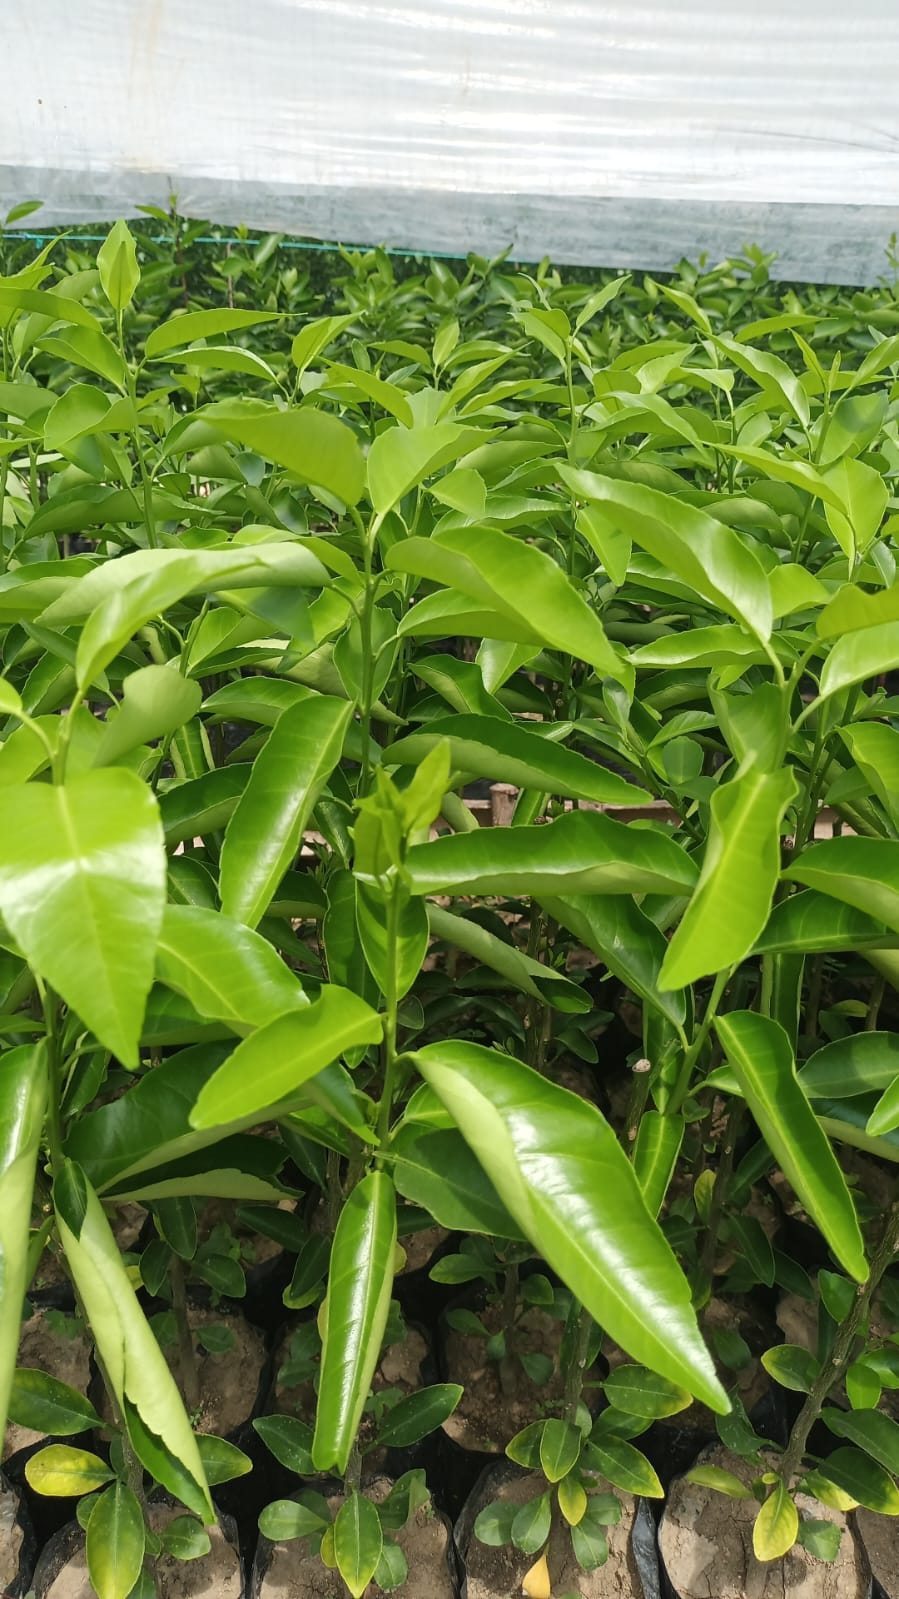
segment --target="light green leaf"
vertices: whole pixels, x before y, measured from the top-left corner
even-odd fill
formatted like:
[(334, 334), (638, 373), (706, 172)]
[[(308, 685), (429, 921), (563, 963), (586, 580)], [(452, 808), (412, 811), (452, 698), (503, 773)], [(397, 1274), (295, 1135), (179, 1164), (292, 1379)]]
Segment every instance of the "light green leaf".
[(595, 1428), (584, 1447), (582, 1457), (582, 1467), (600, 1474), (610, 1483), (624, 1492), (650, 1498), (663, 1498), (664, 1490), (652, 1465), (641, 1452), (625, 1439)]
[(207, 311), (191, 312), (174, 316), (151, 331), (146, 340), (145, 359), (153, 359), (172, 349), (180, 349), (202, 338), (215, 337), (261, 323), (279, 320), (282, 313), (217, 307)]
[(743, 1010), (719, 1018), (716, 1025), (719, 1038), (763, 1137), (787, 1178), (845, 1270), (859, 1282), (869, 1276), (862, 1237), (852, 1198), (830, 1145), (797, 1081), (792, 1050), (787, 1035), (779, 1024), (763, 1016)]
[(197, 714), (203, 697), (199, 684), (183, 677), (172, 667), (153, 664), (130, 673), (123, 683), (123, 698), (118, 710), (108, 716), (93, 759), (93, 766), (110, 766), (139, 745), (168, 736)]
[(39, 1369), (18, 1367), (14, 1374), (9, 1406), (9, 1418), (17, 1424), (47, 1435), (58, 1436), (75, 1435), (101, 1423), (94, 1407), (87, 1398), (55, 1377)]
[(248, 782), (228, 823), (221, 855), (220, 879), (222, 911), (253, 928), (267, 909), (280, 881), (296, 855), (304, 828), (323, 786), (340, 757), (353, 708), (347, 701), (317, 695), (283, 711), (254, 765)]
[(42, 1136), (47, 1086), (47, 1061), (43, 1044), (18, 1046), (0, 1055), (0, 1437), (5, 1430), (16, 1363), (24, 1298), (29, 1280), (29, 1234), (33, 1202), (36, 1164)]
[(355, 505), (362, 493), (365, 479), (365, 466), (361, 448), (352, 430), (337, 418), (308, 405), (286, 411), (261, 402), (225, 400), (209, 406), (203, 413), (204, 418), (226, 436), (279, 465), (304, 482), (319, 486), (349, 505)]
[(566, 895), (595, 892), (604, 894), (689, 892), (695, 884), (696, 868), (683, 850), (662, 832), (629, 826), (597, 812), (577, 811), (565, 814), (550, 824), (449, 835), (411, 848), (406, 856), (406, 871), (412, 891), (419, 894), (456, 893)]
[(676, 1027), (684, 1023), (686, 1015), (685, 997), (683, 991), (661, 991), (658, 984), (660, 970), (668, 945), (663, 933), (629, 896), (614, 894), (608, 888), (595, 893), (558, 897), (550, 891), (540, 891), (537, 896), (545, 909), (587, 947), (594, 951), (623, 983)]
[(313, 1457), (317, 1470), (345, 1472), (381, 1349), (391, 1297), (396, 1236), (396, 1205), (393, 1184), (384, 1171), (370, 1172), (351, 1193), (342, 1210), (333, 1241), (329, 1271), (327, 1305), (313, 1451)]
[(488, 1176), (459, 1132), (453, 1127), (430, 1128), (407, 1122), (394, 1135), (391, 1144), (394, 1180), (399, 1194), (423, 1207), (439, 1225), (455, 1231), (472, 1231), (507, 1239), (521, 1241), (522, 1233), (500, 1200)]
[(134, 1065), (146, 998), (152, 982), (156, 939), (161, 924), (165, 894), (166, 865), (158, 807), (150, 790), (130, 770), (112, 769), (86, 773), (56, 787), (35, 783), (0, 789), (0, 828), (6, 841), (0, 866), (0, 912), (29, 962), (51, 984), (105, 1045), (127, 1064)]
[(314, 1004), (276, 1017), (244, 1039), (203, 1088), (191, 1114), (191, 1125), (198, 1129), (236, 1121), (293, 1097), (297, 1089), (347, 1050), (381, 1039), (382, 1021), (370, 1007), (349, 990), (326, 984)]
[[(136, 1454), (159, 1482), (208, 1523), (215, 1519), (196, 1442), (177, 1388), (161, 1350), (139, 1304), (110, 1226), (96, 1195), (81, 1170), (67, 1160), (54, 1186), (57, 1227), (71, 1276), (88, 1321), (107, 1378), (124, 1419)], [(72, 1204), (72, 1193), (79, 1195), (77, 1207)]]
[(474, 715), (454, 715), (443, 717), (423, 730), (395, 741), (384, 754), (389, 765), (417, 765), (443, 737), (449, 741), (452, 766), (457, 772), (567, 797), (608, 803), (635, 804), (649, 799), (646, 792), (549, 737), (521, 725), (493, 717)]
[(352, 1492), (340, 1507), (334, 1523), (334, 1551), (339, 1571), (353, 1599), (361, 1599), (374, 1575), (381, 1559), (383, 1544), (383, 1535), (377, 1510), (370, 1500), (357, 1492)]
[(753, 769), (714, 790), (711, 802), (711, 825), (699, 882), (665, 955), (659, 980), (663, 988), (681, 988), (701, 977), (724, 969), (744, 959), (765, 927), (780, 869), (780, 826), (785, 810), (797, 792), (796, 781), (790, 769), (770, 774)]
[(826, 659), (819, 681), (819, 692), (822, 699), (867, 679), (895, 669), (899, 664), (899, 626), (893, 621), (847, 633), (837, 640)]
[(783, 874), (784, 878), (799, 882), (842, 901), (882, 923), (894, 933), (899, 935), (899, 841), (853, 836), (842, 836), (812, 844)]
[[(487, 527), (465, 528), (438, 532), (429, 539), (413, 537), (391, 547), (385, 565), (396, 570), (407, 571), (457, 590), (478, 603), (482, 611), (498, 613), (514, 626), (514, 641), (537, 640), (588, 662), (600, 676), (628, 682), (632, 670), (609, 641), (598, 617), (554, 560), (532, 544)], [(505, 636), (495, 625), (482, 630), (484, 635), (497, 638)], [(416, 605), (408, 617), (414, 623), (418, 609)], [(451, 633), (453, 628), (444, 625), (442, 637)]]
[(225, 1022), (235, 1032), (241, 1035), (292, 1009), (308, 1005), (308, 1000), (297, 977), (262, 936), (219, 912), (196, 906), (166, 906), (158, 942), (157, 975), (161, 981), (186, 997), (201, 1015)]
[(119, 1481), (105, 1491), (95, 1503), (87, 1525), (86, 1540), (86, 1559), (91, 1582), (99, 1599), (127, 1599), (142, 1571), (145, 1543), (145, 1526), (141, 1506), (131, 1489)]
[(91, 1452), (64, 1445), (49, 1445), (30, 1457), (25, 1464), (25, 1477), (30, 1486), (39, 1494), (49, 1497), (78, 1496), (92, 1492), (113, 1480), (114, 1474), (103, 1460)]
[(795, 1504), (783, 1481), (778, 1479), (771, 1493), (759, 1510), (753, 1528), (753, 1550), (757, 1559), (763, 1561), (779, 1559), (786, 1555), (796, 1541), (799, 1529), (799, 1519)]
[(863, 722), (850, 727), (840, 728), (840, 735), (852, 758), (863, 774), (895, 827), (899, 828), (899, 730), (885, 723), (877, 722)]
[(683, 1139), (684, 1125), (680, 1118), (664, 1115), (654, 1109), (643, 1111), (639, 1124), (633, 1155), (633, 1165), (641, 1191), (650, 1213), (656, 1218), (659, 1214), (673, 1176)]
[(833, 1433), (861, 1449), (894, 1476), (899, 1472), (899, 1424), (886, 1414), (876, 1409), (854, 1409), (848, 1412), (824, 1407), (821, 1419)]
[(842, 1099), (888, 1088), (899, 1074), (899, 1034), (879, 1031), (865, 1031), (834, 1040), (813, 1053), (798, 1075), (798, 1083), (809, 1098)]
[(580, 497), (599, 504), (634, 541), (713, 606), (743, 623), (757, 638), (768, 640), (774, 623), (770, 587), (761, 564), (736, 532), (704, 511), (658, 490), (559, 464), (559, 472), (570, 489)]
[(610, 1404), (629, 1415), (652, 1419), (666, 1418), (682, 1411), (691, 1404), (691, 1396), (683, 1387), (664, 1378), (640, 1365), (624, 1364), (614, 1369), (603, 1384), (604, 1391)]
[(699, 1334), (686, 1281), (642, 1197), (634, 1170), (599, 1111), (511, 1058), (478, 1045), (447, 1042), (428, 1046), (413, 1056), (417, 1068), (441, 1099), (493, 1182), (504, 1204), (545, 1260), (574, 1291), (611, 1337), (653, 1370), (697, 1394), (718, 1411), (727, 1403)]
[(592, 1007), (589, 997), (561, 971), (533, 959), (471, 919), (428, 902), (427, 915), (431, 934), (466, 952), (480, 965), (489, 967), (498, 972), (515, 988), (562, 1011), (584, 1013)]
[(767, 398), (782, 405), (789, 410), (804, 429), (808, 429), (810, 422), (810, 410), (808, 397), (799, 379), (787, 364), (777, 356), (729, 338), (716, 336), (715, 342), (741, 370), (752, 378), (761, 387)]
[(97, 253), (97, 263), (102, 287), (114, 311), (120, 313), (128, 307), (140, 280), (140, 269), (137, 262), (136, 243), (125, 221), (119, 219), (113, 226)]

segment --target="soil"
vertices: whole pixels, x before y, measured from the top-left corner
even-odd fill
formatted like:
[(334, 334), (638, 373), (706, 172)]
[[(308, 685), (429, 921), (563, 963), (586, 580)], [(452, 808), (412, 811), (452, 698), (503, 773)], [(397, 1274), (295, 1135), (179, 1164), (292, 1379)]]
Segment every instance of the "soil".
[[(456, 1589), (448, 1567), (450, 1536), (447, 1524), (427, 1505), (420, 1508), (401, 1531), (393, 1535), (406, 1557), (409, 1573), (406, 1582), (390, 1591), (391, 1599), (455, 1599)], [(305, 1539), (271, 1546), (261, 1543), (260, 1553), (271, 1556), (263, 1577), (259, 1569), (259, 1556), (251, 1590), (252, 1599), (346, 1599), (346, 1588), (338, 1573), (325, 1568), (317, 1556), (310, 1554)], [(366, 1493), (377, 1502), (386, 1497), (392, 1484), (382, 1477), (367, 1486)], [(366, 1590), (365, 1599), (377, 1599), (386, 1591), (372, 1582)], [(336, 1495), (327, 1501), (334, 1515), (342, 1499)]]
[[(241, 1262), (246, 1272), (262, 1265), (283, 1254), (283, 1246), (273, 1239), (242, 1225), (237, 1216), (237, 1206), (235, 1202), (226, 1200), (214, 1200), (204, 1205), (198, 1218), (198, 1237), (201, 1242), (206, 1241), (217, 1225), (227, 1225), (241, 1246)], [(293, 1212), (296, 1208), (294, 1200), (286, 1199), (279, 1202), (275, 1208)], [(244, 1247), (251, 1253), (244, 1255)]]
[[(224, 1536), (220, 1527), (214, 1526), (208, 1529), (212, 1547), (207, 1555), (193, 1561), (180, 1561), (164, 1556), (146, 1563), (155, 1578), (158, 1599), (240, 1599), (243, 1591), (243, 1575), (238, 1554)], [(88, 1577), (84, 1545), (82, 1540), (75, 1552), (40, 1595), (40, 1599), (94, 1599), (94, 1591)], [(149, 1512), (150, 1524), (158, 1531), (183, 1510), (154, 1505)]]
[(437, 1225), (407, 1235), (399, 1240), (406, 1257), (404, 1265), (398, 1275), (402, 1277), (429, 1265), (436, 1251), (445, 1241), (449, 1235), (447, 1230)]
[[(549, 1561), (553, 1593), (585, 1599), (643, 1599), (644, 1591), (631, 1545), (631, 1535), (636, 1507), (632, 1496), (617, 1494), (622, 1510), (621, 1521), (606, 1529), (610, 1556), (604, 1565), (591, 1572), (583, 1572), (574, 1559), (567, 1531), (560, 1528), (551, 1541)], [(481, 1544), (473, 1534), (467, 1548), (462, 1551), (467, 1575), (466, 1599), (503, 1599), (521, 1592), (523, 1578), (534, 1562), (535, 1556), (522, 1554), (512, 1546), (494, 1547)], [(477, 1510), (498, 1499), (521, 1505), (546, 1489), (546, 1482), (540, 1473), (527, 1473), (509, 1478), (507, 1466), (503, 1463), (481, 1483), (477, 1491)]]
[[(90, 1380), (90, 1348), (87, 1340), (81, 1332), (74, 1337), (55, 1331), (46, 1318), (55, 1312), (37, 1311), (22, 1324), (17, 1361), (18, 1366), (38, 1369), (55, 1377), (81, 1393), (87, 1393)], [(44, 1434), (11, 1422), (7, 1426), (1, 1457), (4, 1461), (21, 1449), (33, 1446), (44, 1438)]]
[[(565, 1324), (538, 1308), (530, 1308), (519, 1318), (516, 1333), (520, 1353), (549, 1355), (553, 1362), (553, 1374), (546, 1384), (534, 1385), (516, 1360), (515, 1369), (516, 1391), (506, 1395), (501, 1387), (498, 1362), (487, 1359), (485, 1339), (448, 1330), (445, 1337), (444, 1362), (446, 1380), (461, 1384), (464, 1390), (460, 1404), (444, 1424), (444, 1432), (463, 1448), (486, 1453), (500, 1453), (516, 1433), (559, 1403), (563, 1395), (564, 1381), (557, 1362)], [(480, 1317), (491, 1334), (500, 1330), (502, 1315), (500, 1306), (491, 1306)], [(585, 1373), (585, 1382), (590, 1382), (595, 1373), (592, 1368)]]
[(854, 1514), (855, 1527), (863, 1543), (873, 1574), (883, 1589), (887, 1599), (899, 1599), (899, 1541), (897, 1537), (895, 1521), (891, 1518), (860, 1508)]
[(0, 1486), (0, 1592), (4, 1593), (10, 1591), (19, 1573), (19, 1563), (24, 1540), (24, 1532), (18, 1521), (19, 1497), (17, 1493)]
[[(199, 1415), (195, 1422), (197, 1431), (226, 1437), (248, 1419), (255, 1407), (267, 1360), (265, 1341), (261, 1332), (238, 1315), (192, 1306), (188, 1310), (188, 1319), (193, 1329), (206, 1325), (227, 1325), (234, 1335), (234, 1347), (222, 1354), (209, 1354), (196, 1344), (201, 1398)], [(170, 1345), (165, 1351), (168, 1363), (177, 1377), (177, 1349)]]
[[(759, 1562), (752, 1551), (752, 1529), (758, 1507), (756, 1500), (735, 1500), (680, 1478), (672, 1486), (659, 1531), (659, 1547), (672, 1586), (680, 1599), (866, 1599), (869, 1580), (864, 1556), (854, 1539), (845, 1516), (802, 1494), (795, 1499), (801, 1516), (833, 1522), (843, 1530), (839, 1551), (833, 1563), (819, 1561), (798, 1545), (779, 1561)], [(752, 1466), (717, 1445), (702, 1452), (699, 1461), (726, 1469), (749, 1486), (756, 1472)]]
[[(384, 1350), (372, 1382), (372, 1391), (377, 1392), (388, 1388), (400, 1390), (403, 1396), (418, 1390), (423, 1383), (423, 1367), (429, 1356), (429, 1347), (423, 1334), (414, 1328), (409, 1328), (405, 1339), (398, 1343), (390, 1345)], [(280, 1414), (291, 1414), (314, 1425), (317, 1397), (311, 1381), (291, 1388), (283, 1387), (275, 1380), (271, 1404), (266, 1408)], [(360, 1426), (359, 1435), (364, 1446), (373, 1433), (374, 1421), (365, 1415)], [(285, 1337), (275, 1355), (275, 1372), (286, 1357), (290, 1332)]]

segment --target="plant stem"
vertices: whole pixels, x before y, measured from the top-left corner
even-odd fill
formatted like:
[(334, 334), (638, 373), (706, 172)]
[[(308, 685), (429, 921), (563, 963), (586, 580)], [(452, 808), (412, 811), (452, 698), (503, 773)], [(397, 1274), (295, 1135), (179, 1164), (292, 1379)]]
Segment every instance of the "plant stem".
[(892, 1264), (899, 1245), (899, 1200), (892, 1205), (879, 1245), (872, 1259), (869, 1277), (865, 1283), (857, 1286), (855, 1299), (848, 1315), (838, 1330), (829, 1360), (823, 1363), (792, 1429), (783, 1459), (781, 1475), (788, 1489), (802, 1462), (809, 1434), (830, 1392), (842, 1380), (851, 1361), (856, 1338), (868, 1314), (874, 1294), (885, 1271)]
[(593, 1318), (583, 1305), (573, 1299), (569, 1319), (569, 1326), (574, 1326), (574, 1347), (565, 1372), (564, 1403), (566, 1420), (575, 1424), (583, 1387), (583, 1380), (593, 1323)]
[(61, 1112), (62, 1080), (58, 1030), (58, 1002), (54, 993), (46, 988), (42, 980), (35, 973), (35, 979), (41, 1003), (46, 1032), (46, 1045), (48, 1080), (47, 1134), (52, 1175), (57, 1176), (64, 1160)]
[(389, 1135), (393, 1100), (396, 1089), (397, 1057), (398, 970), (397, 949), (401, 886), (397, 878), (392, 878), (387, 903), (386, 941), (387, 951), (384, 1033), (382, 1050), (383, 1084), (379, 1106), (377, 1131), (381, 1145), (385, 1144)]
[(700, 1262), (703, 1278), (711, 1283), (713, 1275), (719, 1228), (733, 1171), (735, 1149), (745, 1107), (743, 1099), (737, 1099), (732, 1102), (727, 1118), (721, 1145), (721, 1154), (712, 1194), (712, 1198)]
[(504, 1278), (502, 1308), (502, 1321), (501, 1328), (504, 1340), (505, 1352), (499, 1363), (499, 1374), (502, 1391), (506, 1397), (513, 1397), (517, 1390), (517, 1374), (515, 1368), (513, 1348), (514, 1344), (519, 1283), (519, 1271), (516, 1263), (507, 1266)]
[(679, 1111), (688, 1094), (693, 1069), (709, 1034), (730, 975), (730, 968), (717, 973), (702, 1021), (694, 1036), (693, 1040), (684, 1056), (668, 1109), (668, 1114), (674, 1114)]
[(199, 1408), (201, 1398), (198, 1367), (189, 1320), (186, 1293), (186, 1276), (184, 1263), (180, 1257), (173, 1254), (170, 1269), (170, 1281), (172, 1292), (172, 1304), (177, 1327), (179, 1367), (184, 1397), (188, 1410), (192, 1412)]

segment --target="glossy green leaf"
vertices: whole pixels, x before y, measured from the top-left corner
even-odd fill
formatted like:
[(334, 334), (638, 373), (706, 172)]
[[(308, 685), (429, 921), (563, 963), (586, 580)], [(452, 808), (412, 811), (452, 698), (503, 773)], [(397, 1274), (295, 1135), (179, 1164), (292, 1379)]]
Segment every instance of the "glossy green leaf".
[(685, 1278), (643, 1200), (633, 1168), (598, 1110), (509, 1057), (477, 1045), (447, 1042), (428, 1046), (413, 1056), (418, 1069), (440, 1098), (489, 1175), (513, 1217), (550, 1266), (570, 1286), (611, 1337), (653, 1370), (699, 1395), (716, 1410), (724, 1410), (727, 1403), (698, 1332)]
[(683, 991), (662, 991), (659, 987), (659, 975), (668, 945), (663, 933), (630, 897), (600, 890), (596, 893), (558, 897), (549, 890), (537, 894), (545, 910), (599, 956), (614, 975), (647, 1004), (677, 1027), (683, 1024), (687, 1013)]
[(528, 956), (471, 919), (428, 903), (427, 914), (431, 934), (470, 955), (478, 964), (499, 972), (513, 987), (564, 1012), (584, 1013), (592, 1007), (589, 996), (561, 972)]
[(93, 760), (93, 766), (108, 766), (138, 746), (170, 735), (198, 713), (202, 697), (199, 684), (182, 677), (174, 668), (150, 665), (129, 674), (123, 685), (123, 698), (117, 711), (106, 718), (103, 735), (98, 744)]
[[(599, 675), (627, 682), (631, 671), (607, 638), (598, 617), (555, 562), (535, 546), (493, 529), (482, 527), (442, 531), (427, 539), (413, 537), (391, 547), (386, 564), (394, 569), (412, 573), (460, 591), (486, 610), (498, 613), (521, 628), (523, 640), (534, 639), (587, 661)], [(493, 629), (483, 629), (488, 637), (504, 636)]]
[(110, 769), (79, 775), (63, 785), (30, 784), (0, 789), (0, 826), (7, 841), (0, 864), (0, 912), (30, 963), (61, 995), (106, 1046), (128, 1064), (137, 1065), (137, 1048), (146, 997), (151, 987), (156, 939), (161, 923), (165, 893), (165, 859), (159, 811), (151, 791), (129, 770)]
[(720, 1017), (716, 1024), (718, 1036), (763, 1137), (801, 1201), (847, 1272), (860, 1282), (869, 1275), (862, 1238), (852, 1198), (831, 1147), (797, 1081), (792, 1050), (785, 1032), (775, 1021), (745, 1010)]
[(758, 1511), (753, 1528), (753, 1550), (757, 1560), (764, 1561), (780, 1559), (791, 1549), (797, 1538), (799, 1529), (799, 1519), (795, 1504), (785, 1484), (779, 1478), (768, 1497)]
[(570, 1422), (556, 1418), (548, 1418), (544, 1425), (541, 1434), (539, 1454), (541, 1469), (549, 1482), (556, 1483), (568, 1475), (579, 1459), (583, 1440), (580, 1428)]
[(435, 725), (394, 742), (385, 754), (391, 765), (417, 765), (443, 737), (449, 740), (452, 766), (458, 772), (546, 792), (565, 797), (620, 804), (640, 803), (648, 798), (645, 791), (546, 736), (529, 730), (526, 726), (483, 716), (460, 715), (441, 718)]
[(273, 1542), (288, 1541), (321, 1533), (329, 1524), (318, 1510), (307, 1504), (290, 1500), (277, 1500), (265, 1507), (259, 1518), (259, 1531)]
[(191, 1115), (191, 1124), (198, 1129), (237, 1121), (290, 1099), (297, 1089), (345, 1051), (362, 1044), (378, 1042), (382, 1032), (381, 1020), (362, 999), (337, 985), (326, 985), (313, 1005), (277, 1016), (243, 1040), (202, 1089)]
[(755, 953), (820, 953), (894, 946), (897, 937), (864, 911), (842, 903), (823, 892), (808, 890), (789, 897), (774, 906), (766, 926), (755, 946)]
[(821, 1475), (866, 1508), (888, 1516), (899, 1516), (899, 1489), (890, 1474), (878, 1463), (860, 1450), (844, 1446), (822, 1460), (818, 1468)]
[(873, 792), (883, 805), (894, 827), (899, 827), (899, 730), (885, 723), (868, 722), (841, 729), (841, 736), (853, 760), (865, 776)]
[(49, 1497), (77, 1496), (92, 1492), (110, 1482), (114, 1475), (105, 1462), (91, 1452), (64, 1445), (49, 1445), (30, 1457), (25, 1464), (25, 1478), (36, 1493)]
[(361, 496), (365, 478), (364, 458), (358, 441), (350, 428), (336, 418), (308, 405), (286, 411), (260, 402), (229, 399), (208, 406), (203, 414), (206, 420), (228, 437), (279, 465), (304, 482), (319, 486), (349, 505), (355, 505)]
[(102, 1423), (89, 1399), (50, 1374), (37, 1369), (18, 1367), (14, 1374), (9, 1405), (9, 1418), (20, 1426), (45, 1434), (59, 1437), (75, 1435)]
[(224, 1021), (235, 1033), (244, 1034), (286, 1012), (310, 1004), (298, 979), (263, 936), (221, 913), (197, 906), (167, 905), (157, 948), (157, 977), (168, 986), (185, 996), (201, 1015)]
[(594, 892), (606, 894), (690, 892), (696, 880), (696, 868), (683, 850), (667, 835), (647, 828), (633, 828), (597, 812), (573, 811), (548, 825), (495, 829), (446, 836), (408, 850), (405, 868), (412, 891), (419, 894), (458, 893), (565, 895)]
[(788, 409), (804, 429), (808, 429), (810, 421), (810, 410), (808, 397), (798, 377), (780, 357), (729, 338), (717, 336), (715, 342), (738, 367), (757, 382), (768, 398)]
[(614, 1486), (625, 1492), (649, 1498), (663, 1498), (664, 1491), (653, 1467), (643, 1454), (625, 1439), (594, 1428), (589, 1441), (583, 1446), (582, 1467), (598, 1473)]
[[(136, 242), (125, 221), (121, 220), (115, 222), (97, 253), (97, 263), (102, 287), (114, 311), (120, 313), (128, 307), (140, 280), (140, 270), (137, 260)], [(99, 1599), (107, 1599), (107, 1593), (102, 1593)]]
[(875, 1031), (859, 1033), (836, 1039), (816, 1051), (809, 1059), (798, 1074), (798, 1082), (809, 1098), (841, 1099), (888, 1088), (899, 1074), (899, 1034)]
[[(198, 1450), (177, 1388), (161, 1350), (139, 1304), (108, 1220), (95, 1194), (80, 1169), (66, 1162), (54, 1185), (57, 1227), (71, 1276), (90, 1325), (107, 1380), (125, 1420), (135, 1452), (160, 1483), (206, 1521), (215, 1520)], [(80, 1203), (73, 1207), (70, 1191), (77, 1190)]]
[(311, 1450), (312, 1428), (292, 1415), (258, 1417), (253, 1423), (254, 1429), (277, 1461), (291, 1471), (301, 1476), (314, 1474)]
[(420, 1389), (408, 1395), (392, 1408), (378, 1429), (378, 1443), (384, 1447), (406, 1448), (418, 1442), (443, 1424), (456, 1408), (464, 1392), (460, 1385), (452, 1383), (438, 1383)]
[(199, 339), (213, 338), (251, 326), (278, 320), (281, 313), (217, 307), (210, 310), (175, 315), (148, 333), (145, 345), (146, 359), (154, 359), (170, 350), (183, 348)]
[(383, 1535), (377, 1510), (370, 1500), (357, 1492), (352, 1492), (340, 1507), (334, 1523), (334, 1551), (339, 1571), (353, 1599), (361, 1599), (380, 1562), (383, 1545)]
[(770, 587), (760, 562), (736, 532), (703, 510), (655, 489), (559, 464), (560, 474), (570, 489), (580, 497), (602, 506), (620, 527), (640, 546), (713, 606), (740, 621), (757, 637), (767, 641), (772, 631), (773, 611)]
[(899, 1474), (899, 1424), (882, 1411), (875, 1409), (854, 1409), (848, 1412), (825, 1407), (822, 1413), (822, 1420), (833, 1433), (859, 1448), (893, 1475)]
[(364, 370), (339, 363), (329, 363), (327, 387), (330, 391), (336, 386), (341, 393), (345, 393), (348, 389), (368, 400), (374, 401), (379, 407), (394, 416), (407, 428), (412, 428), (414, 419), (408, 398), (397, 385)]
[(265, 912), (287, 868), (291, 865), (315, 802), (341, 754), (352, 708), (347, 701), (318, 695), (284, 711), (252, 768), (252, 773), (227, 826), (222, 852), (220, 877), (222, 910), (253, 928)]
[(396, 1235), (396, 1204), (394, 1186), (385, 1171), (370, 1172), (353, 1190), (344, 1206), (334, 1235), (329, 1272), (326, 1319), (312, 1460), (318, 1470), (345, 1470), (380, 1353), (390, 1303)]
[(671, 1416), (685, 1409), (691, 1403), (690, 1394), (677, 1384), (662, 1378), (655, 1372), (638, 1365), (625, 1364), (614, 1368), (602, 1386), (610, 1404), (630, 1415), (656, 1419)]
[(127, 1599), (137, 1581), (142, 1569), (145, 1545), (145, 1528), (142, 1508), (135, 1495), (125, 1484), (119, 1481), (106, 1490), (96, 1502), (87, 1525), (86, 1540), (86, 1559), (91, 1582), (99, 1599)]
[(640, 1119), (633, 1155), (633, 1164), (639, 1185), (648, 1209), (654, 1217), (658, 1216), (672, 1179), (683, 1140), (684, 1128), (682, 1121), (678, 1117), (664, 1115), (655, 1110), (645, 1110)]
[(860, 682), (895, 669), (899, 664), (899, 626), (893, 621), (845, 634), (837, 640), (827, 657), (820, 676), (819, 689), (822, 699)]
[(406, 1122), (393, 1137), (391, 1148), (395, 1185), (402, 1196), (422, 1206), (438, 1224), (451, 1230), (478, 1232), (519, 1241), (524, 1235), (503, 1204), (488, 1176), (456, 1128), (433, 1129)]
[(796, 1392), (808, 1393), (819, 1371), (818, 1363), (810, 1351), (800, 1346), (786, 1343), (774, 1346), (763, 1353), (761, 1357), (762, 1365), (780, 1386)]
[(211, 1487), (248, 1474), (252, 1469), (252, 1462), (244, 1452), (225, 1439), (210, 1434), (196, 1434), (196, 1441), (207, 1482)]
[(751, 1491), (739, 1477), (723, 1469), (708, 1465), (699, 1465), (694, 1467), (685, 1474), (686, 1480), (700, 1486), (706, 1487), (735, 1499), (751, 1499), (753, 1496)]
[(680, 989), (698, 978), (737, 964), (748, 953), (765, 926), (780, 871), (780, 829), (784, 812), (796, 793), (796, 780), (789, 769), (773, 774), (752, 770), (716, 789), (711, 800), (711, 827), (698, 885), (669, 946), (660, 975), (660, 986)]
[[(831, 599), (818, 616), (816, 630), (821, 639), (839, 639), (854, 632), (871, 632), (874, 636), (870, 644), (866, 645), (863, 639), (859, 640), (862, 660), (866, 650), (888, 652), (890, 640), (888, 626), (899, 619), (899, 594), (893, 586), (869, 592), (855, 583), (846, 583)], [(851, 664), (856, 658), (847, 645), (846, 652), (842, 659)]]
[(798, 882), (842, 901), (882, 923), (895, 934), (899, 933), (899, 841), (855, 836), (841, 836), (811, 844), (783, 873), (785, 879)]
[(24, 1297), (29, 1281), (29, 1234), (33, 1204), (36, 1164), (42, 1136), (47, 1087), (47, 1064), (44, 1045), (19, 1045), (0, 1055), (0, 1428), (5, 1432), (11, 1390), (13, 1386)]

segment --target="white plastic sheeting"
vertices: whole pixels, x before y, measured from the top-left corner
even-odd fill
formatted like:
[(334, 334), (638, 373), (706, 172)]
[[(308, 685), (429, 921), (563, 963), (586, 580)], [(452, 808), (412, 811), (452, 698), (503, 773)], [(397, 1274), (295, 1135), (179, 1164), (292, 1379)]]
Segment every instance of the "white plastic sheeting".
[(705, 250), (715, 260), (751, 241), (777, 253), (780, 275), (864, 283), (883, 271), (885, 242), (899, 223), (899, 0), (473, 0), (1, 0), (3, 80), (0, 96), (0, 209), (31, 196), (45, 199), (39, 222), (98, 221), (176, 196), (184, 214), (350, 242), (380, 242), (414, 250), (495, 252), (511, 244), (514, 257), (661, 269)]

